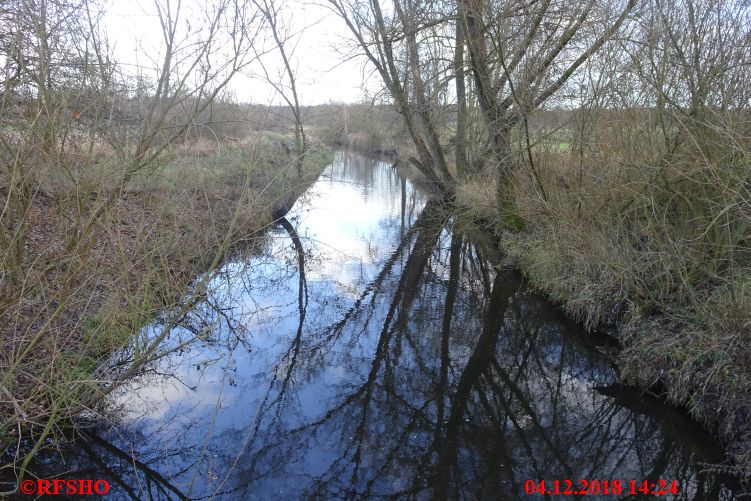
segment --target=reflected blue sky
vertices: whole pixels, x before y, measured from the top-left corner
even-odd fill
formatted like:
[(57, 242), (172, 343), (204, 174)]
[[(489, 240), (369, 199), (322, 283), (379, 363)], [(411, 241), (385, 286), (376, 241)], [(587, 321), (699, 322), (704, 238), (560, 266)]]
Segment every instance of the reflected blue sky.
[[(97, 427), (62, 455), (48, 456), (37, 467), (40, 473), (67, 471), (71, 479), (82, 473), (110, 479), (113, 498), (162, 499), (242, 499), (375, 498), (518, 499), (526, 479), (678, 479), (682, 499), (731, 499), (737, 487), (731, 480), (702, 470), (698, 462), (722, 460), (722, 452), (684, 415), (618, 384), (612, 339), (583, 332), (527, 287), (517, 272), (497, 268), (474, 236), (455, 230), (451, 203), (429, 198), (391, 165), (349, 152), (338, 152), (336, 159), (287, 216), (287, 221), (271, 231), (262, 252), (245, 260), (227, 263), (212, 277), (210, 291), (170, 335), (167, 348), (200, 333), (198, 341), (156, 363), (111, 397), (106, 414), (109, 425)], [(157, 334), (163, 326), (158, 321), (143, 331), (145, 336)]]

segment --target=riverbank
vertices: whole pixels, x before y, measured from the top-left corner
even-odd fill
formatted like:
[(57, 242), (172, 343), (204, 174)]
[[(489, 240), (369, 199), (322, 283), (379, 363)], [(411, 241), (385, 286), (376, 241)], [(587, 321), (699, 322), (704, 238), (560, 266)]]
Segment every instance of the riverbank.
[[(704, 469), (722, 460), (714, 442), (687, 415), (617, 384), (612, 338), (588, 334), (530, 287), (517, 270), (498, 268), (496, 247), (458, 216), (452, 201), (433, 197), (392, 164), (343, 150), (291, 211), (288, 222), (269, 231), (262, 252), (228, 262), (217, 271), (206, 294), (196, 302), (165, 346), (175, 346), (205, 325), (205, 336), (183, 351), (176, 351), (147, 367), (110, 396), (92, 424), (56, 450), (43, 450), (28, 468), (30, 478), (91, 478), (109, 481), (112, 497), (267, 499), (282, 496), (287, 499), (334, 498), (345, 492), (354, 498), (391, 497), (487, 499), (499, 490), (520, 500), (526, 493), (523, 479), (562, 476), (573, 478), (671, 479), (685, 498), (729, 499), (742, 491), (733, 478)], [(157, 337), (164, 327), (159, 320), (143, 331)], [(132, 347), (117, 356), (131, 357)]]
[(703, 261), (702, 243), (696, 235), (674, 222), (652, 220), (637, 208), (651, 187), (648, 182), (640, 183), (638, 173), (618, 172), (619, 178), (633, 179), (629, 185), (608, 177), (617, 169), (625, 171), (624, 165), (606, 164), (582, 174), (562, 158), (560, 164), (548, 163), (549, 172), (542, 180), (548, 200), (542, 200), (532, 176), (522, 169), (512, 182), (509, 208), (499, 210), (492, 177), (479, 175), (460, 184), (456, 191), (459, 204), (470, 216), (492, 222), (510, 264), (521, 269), (533, 285), (559, 304), (568, 315), (590, 330), (607, 329), (616, 331), (623, 348), (618, 358), (622, 381), (653, 393), (673, 405), (686, 408), (690, 415), (718, 438), (735, 462), (736, 473), (747, 478), (751, 472), (751, 279), (747, 269), (716, 266), (710, 280), (703, 272), (717, 263)]
[(232, 256), (250, 254), (273, 221), (271, 213), (301, 195), (333, 158), (330, 148), (315, 147), (306, 155), (302, 173), (290, 152), (263, 137), (240, 142), (179, 145), (167, 151), (153, 168), (135, 177), (93, 229), (89, 241), (72, 248), (67, 230), (71, 219), (85, 219), (113, 189), (105, 183), (110, 171), (118, 167), (104, 159), (91, 175), (98, 190), (88, 193), (85, 200), (50, 175), (44, 178), (46, 188), (34, 197), (28, 215), (28, 233), (22, 286), (4, 301), (0, 315), (0, 379), (0, 443), (9, 445), (28, 430), (44, 428), (47, 435), (82, 410), (81, 403), (90, 402), (104, 383), (98, 371), (108, 354), (134, 340), (143, 325), (165, 311), (177, 309), (197, 278)]

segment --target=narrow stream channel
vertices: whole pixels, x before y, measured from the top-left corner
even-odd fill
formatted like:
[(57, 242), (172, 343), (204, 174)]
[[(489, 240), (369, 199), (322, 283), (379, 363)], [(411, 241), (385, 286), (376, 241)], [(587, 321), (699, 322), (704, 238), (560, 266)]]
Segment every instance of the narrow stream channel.
[[(264, 252), (245, 261), (227, 263), (212, 281), (212, 292), (187, 316), (168, 341), (173, 345), (201, 331), (202, 340), (172, 354), (119, 390), (108, 403), (111, 422), (95, 428), (61, 452), (42, 454), (31, 470), (40, 478), (103, 478), (110, 483), (109, 499), (308, 499), (372, 498), (525, 499), (526, 480), (571, 481), (578, 490), (580, 479), (623, 481), (624, 494), (589, 498), (628, 499), (628, 481), (677, 481), (678, 493), (657, 498), (732, 499), (739, 487), (705, 465), (722, 460), (723, 452), (684, 414), (618, 385), (614, 349), (608, 337), (584, 333), (538, 294), (529, 291), (517, 271), (494, 268), (491, 253), (471, 236), (451, 228), (456, 218), (388, 164), (349, 152), (338, 152), (335, 161), (271, 233)], [(160, 331), (157, 321), (144, 335)]]

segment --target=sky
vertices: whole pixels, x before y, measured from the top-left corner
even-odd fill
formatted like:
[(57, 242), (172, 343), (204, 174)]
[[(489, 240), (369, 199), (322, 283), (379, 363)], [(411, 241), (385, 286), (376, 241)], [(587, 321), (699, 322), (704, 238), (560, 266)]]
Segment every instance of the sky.
[[(293, 66), (296, 70), (298, 90), (302, 104), (320, 104), (332, 102), (360, 102), (375, 93), (379, 86), (375, 78), (364, 76), (370, 73), (364, 65), (365, 59), (347, 57), (346, 27), (342, 20), (328, 9), (309, 0), (285, 0), (285, 8), (282, 15), (290, 24), (293, 37), (289, 47), (294, 47), (291, 59)], [(135, 0), (126, 2), (111, 0), (103, 8), (103, 19), (108, 39), (118, 60), (129, 67), (150, 66), (150, 58), (164, 46), (153, 0)], [(261, 67), (255, 63), (233, 78), (228, 89), (241, 102), (282, 104), (282, 100), (272, 87), (263, 81)], [(266, 66), (275, 79), (281, 78), (281, 60), (277, 53), (270, 53), (264, 58)], [(206, 4), (197, 0), (182, 0), (187, 7), (184, 12)], [(190, 15), (186, 13), (186, 20), (190, 22)]]

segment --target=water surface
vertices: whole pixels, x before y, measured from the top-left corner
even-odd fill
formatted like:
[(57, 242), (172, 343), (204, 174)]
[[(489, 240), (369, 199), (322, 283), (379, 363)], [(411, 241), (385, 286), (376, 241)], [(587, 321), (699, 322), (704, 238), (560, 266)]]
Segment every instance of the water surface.
[[(617, 385), (616, 352), (609, 338), (582, 332), (540, 296), (531, 292), (516, 271), (496, 268), (487, 247), (459, 229), (448, 205), (428, 197), (399, 171), (380, 161), (341, 151), (334, 162), (269, 237), (263, 254), (225, 264), (212, 280), (210, 291), (170, 335), (168, 347), (198, 335), (200, 340), (167, 356), (117, 392), (108, 404), (109, 424), (96, 427), (61, 453), (43, 454), (34, 468), (40, 477), (105, 478), (111, 483), (110, 499), (208, 499), (392, 498), (523, 499), (525, 480), (578, 479), (677, 481), (681, 499), (731, 499), (737, 487), (732, 481), (706, 470), (702, 463), (722, 460), (722, 452), (684, 414)], [(146, 337), (160, 332), (163, 324), (156, 322), (143, 331)]]

